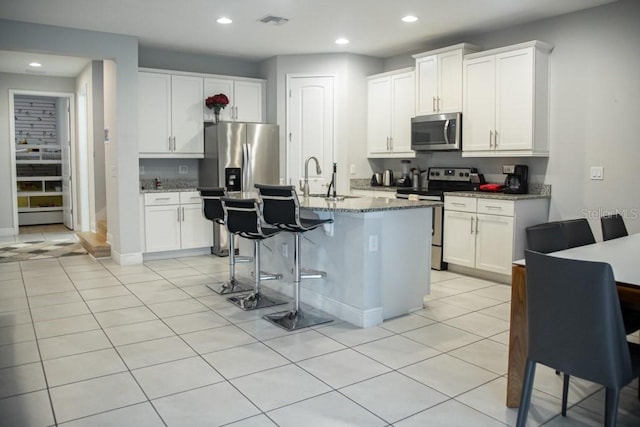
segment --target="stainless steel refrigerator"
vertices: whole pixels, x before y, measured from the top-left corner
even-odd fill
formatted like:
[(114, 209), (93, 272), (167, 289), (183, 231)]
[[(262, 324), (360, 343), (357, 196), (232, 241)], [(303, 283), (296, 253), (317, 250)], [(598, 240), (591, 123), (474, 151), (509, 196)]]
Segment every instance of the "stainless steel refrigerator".
[[(221, 122), (217, 124), (205, 123), (204, 159), (199, 162), (199, 185), (203, 187), (226, 187), (228, 191), (243, 191), (248, 192), (255, 191), (254, 184), (279, 185), (279, 125), (240, 122)], [(226, 230), (221, 226), (214, 224), (214, 245), (212, 249), (213, 253), (221, 256), (228, 255)]]

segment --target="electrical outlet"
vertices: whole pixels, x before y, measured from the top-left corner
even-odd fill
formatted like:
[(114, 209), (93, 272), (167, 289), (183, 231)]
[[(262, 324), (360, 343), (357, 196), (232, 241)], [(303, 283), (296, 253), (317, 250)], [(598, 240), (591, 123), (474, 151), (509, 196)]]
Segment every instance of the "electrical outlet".
[(139, 175), (145, 175), (145, 169), (143, 165), (140, 165), (139, 168)]
[(188, 165), (179, 165), (179, 174), (188, 174)]
[(356, 166), (355, 164), (351, 164), (350, 167), (350, 173), (351, 175), (355, 175), (356, 173)]
[(590, 176), (591, 180), (602, 180), (604, 179), (603, 172), (603, 167), (601, 166), (592, 166), (590, 172)]
[(376, 235), (370, 235), (369, 238), (369, 251), (372, 252), (377, 252), (378, 250), (378, 236)]
[(289, 256), (289, 246), (287, 243), (283, 243), (281, 247), (282, 255), (284, 258), (288, 258)]

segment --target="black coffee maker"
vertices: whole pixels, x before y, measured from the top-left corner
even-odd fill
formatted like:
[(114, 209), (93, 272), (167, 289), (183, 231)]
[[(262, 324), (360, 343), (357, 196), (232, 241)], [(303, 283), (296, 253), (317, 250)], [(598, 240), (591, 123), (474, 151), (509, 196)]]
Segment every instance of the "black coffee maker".
[(528, 193), (528, 165), (503, 165), (503, 174), (506, 174), (503, 193), (511, 194), (524, 194)]

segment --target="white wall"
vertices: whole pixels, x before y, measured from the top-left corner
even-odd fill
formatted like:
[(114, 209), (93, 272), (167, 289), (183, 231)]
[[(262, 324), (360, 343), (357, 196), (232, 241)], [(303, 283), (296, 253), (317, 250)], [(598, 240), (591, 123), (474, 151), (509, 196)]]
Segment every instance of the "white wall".
[[(536, 39), (554, 44), (555, 48), (550, 57), (550, 128), (551, 150), (549, 159), (529, 159), (524, 162), (529, 164), (535, 179), (552, 185), (550, 219), (589, 217), (596, 238), (601, 238), (599, 218), (601, 212), (618, 209), (626, 211), (625, 219), (629, 232), (640, 232), (640, 193), (638, 186), (637, 170), (640, 157), (640, 56), (637, 51), (640, 44), (640, 2), (633, 0), (621, 0), (612, 4), (462, 40), (451, 40), (442, 46), (465, 41), (488, 49)], [(516, 159), (493, 160), (452, 158), (450, 154), (443, 155), (435, 154), (419, 161), (425, 165), (442, 165), (444, 161), (472, 164), (499, 177), (499, 165), (520, 161)], [(414, 63), (409, 54), (387, 60), (385, 67), (393, 66), (399, 68)], [(603, 166), (605, 180), (592, 182), (589, 178), (590, 166)]]
[[(113, 78), (110, 87), (113, 91), (114, 115), (114, 125), (111, 129), (111, 139), (106, 158), (108, 179), (112, 185), (107, 184), (107, 205), (113, 258), (120, 263), (142, 262), (139, 223), (138, 199), (139, 195), (138, 186), (132, 184), (138, 182), (137, 95), (138, 44), (135, 37), (4, 20), (0, 20), (0, 50), (31, 51), (89, 58), (98, 60), (103, 59), (113, 60)], [(0, 163), (6, 162), (7, 146), (0, 146)], [(0, 116), (4, 128), (10, 117), (6, 114)], [(1, 132), (0, 137), (7, 138), (8, 132)]]
[(144, 47), (140, 47), (139, 52), (139, 66), (142, 67), (173, 70), (235, 76), (255, 78), (259, 78), (257, 62), (238, 59), (225, 56), (213, 55), (205, 55), (173, 51), (161, 49)]
[(335, 136), (336, 148), (335, 157), (338, 167), (337, 174), (338, 178), (337, 191), (341, 193), (349, 192), (349, 164), (356, 164), (356, 170), (362, 171), (366, 169), (366, 148), (363, 137), (366, 133), (366, 76), (381, 71), (383, 65), (381, 59), (348, 54), (326, 54), (324, 55), (296, 55), (280, 56), (265, 63), (263, 69), (270, 84), (269, 93), (275, 93), (275, 100), (269, 99), (268, 110), (275, 105), (276, 111), (276, 123), (280, 125), (281, 143), (280, 157), (281, 167), (281, 176), (285, 176), (284, 171), (286, 167), (286, 78), (288, 74), (325, 74), (335, 76), (334, 91), (336, 101), (335, 118)]

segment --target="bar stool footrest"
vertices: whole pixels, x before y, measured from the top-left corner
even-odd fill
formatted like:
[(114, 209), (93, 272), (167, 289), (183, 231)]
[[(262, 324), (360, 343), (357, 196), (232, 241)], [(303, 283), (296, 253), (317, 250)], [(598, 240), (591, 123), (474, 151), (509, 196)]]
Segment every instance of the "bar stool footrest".
[[(261, 270), (260, 281), (271, 280), (281, 280), (283, 276), (281, 273), (273, 273), (262, 271)], [(252, 270), (251, 275), (254, 279), (255, 277), (255, 272), (253, 271)]]
[(235, 263), (244, 263), (253, 262), (253, 257), (249, 256), (242, 256), (236, 255), (234, 259)]
[(254, 293), (256, 292), (248, 294), (235, 296), (233, 297), (227, 298), (228, 301), (245, 311), (259, 309), (288, 303), (286, 301), (275, 298), (266, 296), (262, 293)]
[(228, 280), (228, 281), (205, 285), (210, 289), (218, 294), (223, 295), (241, 292), (245, 292), (253, 290), (253, 285), (247, 284), (239, 281), (237, 279), (233, 280)]
[(333, 319), (313, 314), (303, 312), (299, 310), (298, 312), (290, 311), (264, 315), (262, 318), (288, 331), (292, 331), (333, 321)]
[(326, 276), (326, 272), (324, 271), (310, 269), (306, 268), (302, 268), (301, 271), (301, 279), (312, 279), (325, 278)]

